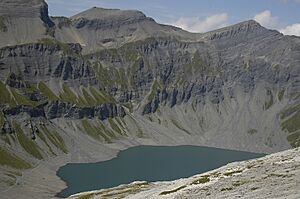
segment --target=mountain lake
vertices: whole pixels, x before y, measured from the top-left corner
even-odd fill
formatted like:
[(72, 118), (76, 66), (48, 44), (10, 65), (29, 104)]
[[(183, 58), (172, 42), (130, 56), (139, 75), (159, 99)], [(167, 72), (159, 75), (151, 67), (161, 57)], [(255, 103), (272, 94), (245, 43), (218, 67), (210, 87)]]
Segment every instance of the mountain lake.
[(231, 162), (247, 160), (264, 156), (264, 154), (262, 154), (231, 150), (196, 146), (136, 146), (118, 153), (117, 157), (106, 161), (95, 163), (84, 163), (68, 164), (60, 168), (57, 173), (60, 178), (67, 183), (68, 188), (56, 195), (60, 197), (67, 197), (75, 193), (114, 187), (123, 184), (127, 184), (136, 181), (146, 181), (150, 182), (159, 181), (168, 181), (188, 177), (215, 169), (225, 165)]

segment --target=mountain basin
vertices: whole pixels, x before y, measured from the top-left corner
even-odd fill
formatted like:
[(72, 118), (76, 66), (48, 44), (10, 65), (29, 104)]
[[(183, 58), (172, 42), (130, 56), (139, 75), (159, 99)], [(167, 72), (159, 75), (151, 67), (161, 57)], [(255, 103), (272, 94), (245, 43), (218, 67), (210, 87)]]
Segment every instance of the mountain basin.
[(198, 146), (136, 146), (123, 151), (120, 151), (116, 157), (110, 160), (94, 163), (73, 163), (65, 165), (58, 170), (57, 174), (62, 180), (66, 182), (68, 187), (57, 195), (60, 197), (67, 197), (75, 193), (114, 187), (123, 184), (127, 184), (136, 181), (146, 181), (150, 182), (159, 181), (168, 181), (188, 177), (218, 168), (231, 162), (247, 160), (264, 156), (266, 154), (262, 154), (223, 149)]

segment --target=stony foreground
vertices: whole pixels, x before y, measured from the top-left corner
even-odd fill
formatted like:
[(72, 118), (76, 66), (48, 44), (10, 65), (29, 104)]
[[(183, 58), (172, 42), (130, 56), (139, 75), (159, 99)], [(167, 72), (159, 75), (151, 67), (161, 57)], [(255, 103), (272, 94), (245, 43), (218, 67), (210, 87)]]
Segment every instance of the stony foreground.
[[(265, 28), (255, 21), (251, 20), (202, 34), (190, 33), (172, 26), (160, 24), (140, 11), (97, 8), (89, 9), (69, 18), (49, 16), (46, 0), (0, 0), (0, 179), (0, 199), (29, 199), (52, 198), (67, 186), (56, 174), (57, 169), (67, 163), (83, 163), (103, 161), (114, 157), (120, 150), (139, 145), (192, 145), (213, 147), (269, 154), (300, 146), (300, 37), (283, 35), (279, 32)], [(217, 193), (224, 197), (227, 193), (250, 186), (249, 182), (236, 186), (227, 183), (226, 178), (215, 181), (225, 175), (208, 176), (202, 180), (209, 182), (192, 185), (186, 180), (173, 184), (135, 184), (128, 188), (120, 188), (103, 194), (112, 197), (119, 197), (118, 191), (138, 197), (159, 196), (172, 197), (179, 194), (199, 190), (199, 186), (212, 186), (209, 190), (191, 194), (197, 197), (209, 195), (213, 197)], [(257, 189), (250, 192), (257, 193), (262, 189)], [(223, 180), (226, 185), (218, 186)]]
[(70, 197), (71, 198), (87, 199), (88, 198), (131, 198), (135, 199), (150, 198), (177, 198), (175, 199), (187, 198), (236, 198), (300, 198), (300, 148), (284, 151), (263, 157), (263, 158), (240, 162), (232, 163), (218, 169), (184, 179), (180, 179), (175, 181), (150, 183), (146, 182), (135, 182), (129, 185), (124, 185), (114, 188), (78, 194)]

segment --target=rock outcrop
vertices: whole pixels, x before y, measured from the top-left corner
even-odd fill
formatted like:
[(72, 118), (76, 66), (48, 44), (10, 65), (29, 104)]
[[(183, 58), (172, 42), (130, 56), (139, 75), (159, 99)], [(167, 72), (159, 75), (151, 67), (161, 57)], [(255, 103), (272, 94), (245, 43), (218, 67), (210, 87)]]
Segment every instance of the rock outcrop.
[(1, 16), (14, 17), (33, 18), (38, 17), (45, 18), (49, 18), (48, 13), (48, 7), (44, 0), (40, 0), (2, 0), (0, 3), (0, 14)]

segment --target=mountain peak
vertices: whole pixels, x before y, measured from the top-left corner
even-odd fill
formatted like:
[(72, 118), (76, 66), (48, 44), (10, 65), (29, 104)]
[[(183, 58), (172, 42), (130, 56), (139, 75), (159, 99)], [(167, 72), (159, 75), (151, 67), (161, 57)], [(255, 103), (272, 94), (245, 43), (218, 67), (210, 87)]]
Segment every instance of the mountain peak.
[(258, 22), (252, 19), (245, 21), (239, 23), (233, 26), (239, 25), (242, 26), (245, 25), (243, 26), (256, 27), (262, 27)]
[(249, 20), (247, 21), (241, 22), (230, 26), (219, 29), (205, 33), (204, 36), (205, 38), (209, 38), (210, 40), (226, 38), (230, 37), (234, 37), (238, 35), (250, 35), (248, 34), (254, 35), (259, 34), (259, 35), (267, 33), (274, 32), (272, 31), (267, 29), (254, 20)]
[(36, 17), (40, 16), (44, 13), (48, 13), (48, 7), (45, 1), (43, 0), (1, 0), (0, 3), (0, 15), (2, 16), (15, 17), (26, 17), (24, 18), (32, 17)]
[(216, 30), (210, 32), (221, 32), (230, 30), (245, 31), (261, 29), (266, 29), (257, 22), (254, 20), (249, 20), (245, 21), (229, 26)]
[(84, 18), (90, 20), (96, 19), (109, 20), (123, 20), (135, 18), (146, 18), (146, 17), (142, 12), (135, 10), (128, 10), (112, 9), (108, 9), (96, 7), (93, 7), (76, 15), (70, 18), (73, 19)]
[(266, 28), (261, 25), (256, 21), (252, 19), (250, 20), (244, 21), (234, 25), (228, 27), (226, 28), (231, 28), (235, 29), (233, 28), (244, 30), (253, 30), (262, 29), (266, 30)]
[(50, 19), (48, 13), (48, 7), (47, 3), (43, 0), (1, 0), (0, 3), (0, 16), (10, 17), (15, 18), (39, 18), (46, 24), (50, 27), (54, 25), (52, 21)]

